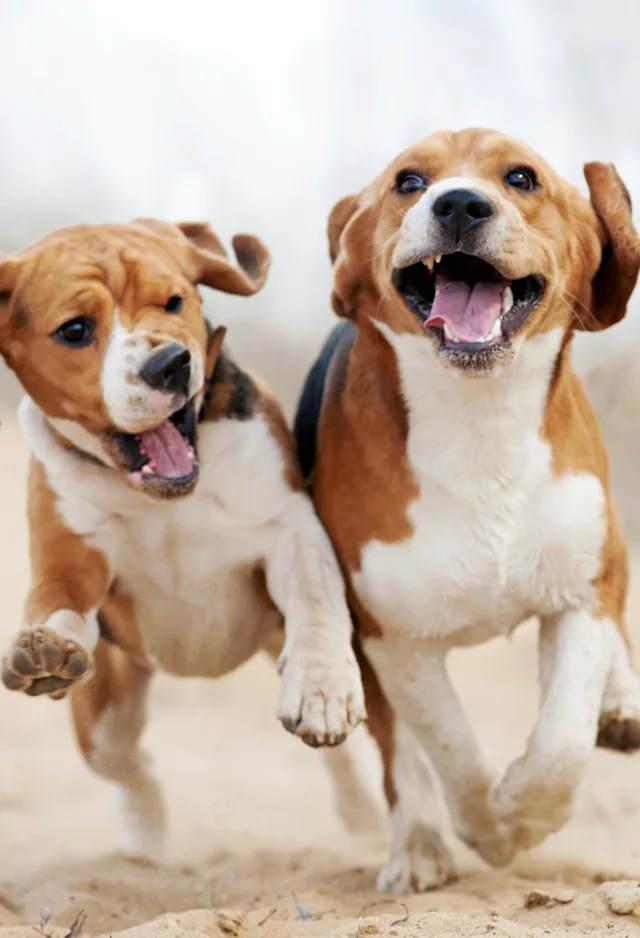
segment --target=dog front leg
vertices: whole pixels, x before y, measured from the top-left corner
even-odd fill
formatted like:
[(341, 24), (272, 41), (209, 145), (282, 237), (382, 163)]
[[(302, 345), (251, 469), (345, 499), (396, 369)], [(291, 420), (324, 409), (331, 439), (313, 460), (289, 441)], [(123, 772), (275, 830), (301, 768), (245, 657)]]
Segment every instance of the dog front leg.
[(67, 527), (57, 510), (55, 497), (47, 483), (45, 472), (39, 463), (33, 461), (30, 474), (28, 509), (32, 583), (25, 610), (25, 625), (19, 630), (2, 662), (2, 681), (8, 689), (21, 691), (31, 696), (46, 695), (56, 699), (64, 697), (71, 686), (89, 674), (93, 654), (99, 638), (97, 611), (107, 592), (109, 584), (109, 566), (102, 552), (92, 547)]
[(541, 704), (538, 719), (523, 756), (511, 765), (492, 796), (492, 805), (506, 835), (516, 849), (530, 848), (540, 843), (550, 834), (560, 829), (569, 818), (591, 754), (595, 746), (603, 696), (612, 661), (616, 628), (610, 620), (596, 617), (586, 610), (570, 610), (559, 616), (542, 620), (540, 630), (540, 668)]
[[(382, 639), (372, 638), (365, 643), (365, 652), (391, 705), (398, 715), (412, 730), (428, 754), (442, 782), (444, 794), (457, 835), (492, 865), (506, 865), (514, 855), (510, 845), (502, 836), (489, 805), (493, 776), (446, 671), (444, 654), (426, 649), (421, 641), (386, 636)], [(422, 795), (425, 799), (429, 793), (425, 790)]]
[(285, 728), (312, 746), (337, 745), (365, 716), (364, 697), (360, 673), (352, 646), (352, 623), (346, 601), (343, 579), (332, 547), (306, 495), (294, 493), (279, 520), (275, 540), (266, 565), (267, 589), (285, 619), (285, 643), (279, 662), (282, 684), (278, 715)]

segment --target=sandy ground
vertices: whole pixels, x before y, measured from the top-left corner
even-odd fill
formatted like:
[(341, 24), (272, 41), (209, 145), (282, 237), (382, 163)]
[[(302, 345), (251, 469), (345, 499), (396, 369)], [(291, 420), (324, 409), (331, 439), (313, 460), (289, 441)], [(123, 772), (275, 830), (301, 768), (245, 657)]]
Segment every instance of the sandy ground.
[[(118, 820), (111, 790), (85, 768), (73, 743), (66, 704), (0, 692), (0, 936), (33, 936), (43, 914), (51, 917), (43, 933), (61, 938), (84, 909), (84, 935), (130, 934), (168, 938), (184, 934), (257, 936), (460, 936), (486, 934), (524, 936), (577, 934), (640, 935), (640, 893), (636, 884), (599, 886), (603, 881), (640, 879), (640, 759), (597, 751), (573, 822), (541, 848), (522, 857), (507, 871), (491, 871), (461, 846), (455, 848), (461, 871), (460, 881), (439, 892), (400, 901), (374, 893), (375, 874), (385, 855), (387, 837), (379, 788), (379, 769), (364, 729), (353, 739), (373, 801), (366, 834), (348, 834), (338, 820), (322, 757), (288, 736), (274, 719), (278, 682), (268, 661), (256, 660), (229, 678), (216, 682), (156, 679), (146, 740), (164, 784), (170, 817), (169, 858), (162, 868), (133, 862), (118, 856)], [(535, 630), (526, 624), (511, 643), (498, 642), (459, 655), (452, 664), (455, 678), (486, 746), (501, 766), (520, 752), (536, 711)], [(27, 454), (12, 422), (3, 421), (0, 437), (2, 560), (0, 567), (0, 638), (4, 644), (19, 623), (27, 581), (24, 487)], [(635, 565), (630, 622), (640, 647), (640, 556)], [(526, 896), (537, 889), (549, 897), (549, 904), (526, 909)], [(613, 913), (610, 906), (629, 912), (637, 905), (638, 915)], [(612, 890), (632, 892), (632, 897), (612, 897)]]

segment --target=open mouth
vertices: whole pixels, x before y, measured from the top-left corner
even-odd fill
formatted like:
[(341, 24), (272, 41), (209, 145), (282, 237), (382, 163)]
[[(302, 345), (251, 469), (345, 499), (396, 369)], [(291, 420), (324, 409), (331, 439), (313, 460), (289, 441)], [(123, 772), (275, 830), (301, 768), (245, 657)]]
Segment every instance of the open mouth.
[(542, 300), (545, 284), (543, 276), (533, 275), (516, 280), (507, 280), (490, 264), (476, 257), (462, 253), (453, 253), (442, 257), (428, 257), (408, 267), (394, 271), (393, 281), (408, 307), (417, 317), (427, 332), (440, 339), (440, 347), (448, 351), (471, 353), (508, 348), (511, 338), (528, 320), (532, 312)]
[(196, 416), (194, 400), (191, 400), (156, 428), (135, 435), (116, 430), (111, 436), (112, 448), (117, 449), (116, 457), (121, 469), (125, 471), (130, 485), (161, 497), (186, 494), (194, 487), (200, 469), (196, 451)]

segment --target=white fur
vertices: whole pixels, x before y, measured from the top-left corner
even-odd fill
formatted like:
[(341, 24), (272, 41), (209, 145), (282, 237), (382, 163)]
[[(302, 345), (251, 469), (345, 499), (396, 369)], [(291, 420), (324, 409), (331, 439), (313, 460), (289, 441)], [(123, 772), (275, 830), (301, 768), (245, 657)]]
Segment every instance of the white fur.
[[(595, 739), (603, 694), (617, 647), (618, 660), (627, 661), (612, 623), (597, 618), (593, 580), (599, 572), (605, 529), (605, 494), (599, 479), (587, 472), (558, 477), (553, 473), (551, 448), (540, 434), (551, 371), (561, 344), (559, 329), (526, 341), (506, 370), (491, 379), (471, 380), (441, 366), (431, 343), (413, 335), (396, 335), (381, 322), (377, 325), (396, 353), (408, 415), (407, 459), (420, 491), (408, 509), (413, 535), (400, 543), (369, 542), (362, 548), (360, 570), (352, 576), (359, 598), (384, 629), (384, 640), (369, 639), (365, 649), (398, 715), (411, 726), (438, 770), (458, 834), (491, 862), (506, 862), (518, 847), (537, 842), (565, 821)], [(512, 766), (498, 788), (445, 672), (444, 658), (449, 648), (481, 642), (497, 635), (507, 635), (531, 614), (542, 617), (543, 696), (539, 721), (524, 757)], [(624, 666), (620, 665), (615, 692), (623, 682)]]
[(422, 892), (442, 885), (456, 876), (455, 864), (440, 834), (441, 816), (440, 801), (432, 768), (414, 735), (402, 722), (398, 720), (394, 736), (393, 778), (397, 801), (391, 812), (392, 840), (390, 857), (378, 876), (377, 885), (378, 891), (397, 893)]
[(495, 205), (497, 214), (483, 226), (483, 250), (487, 257), (498, 256), (507, 236), (511, 238), (524, 231), (522, 216), (513, 204), (500, 196), (495, 186), (484, 179), (462, 176), (446, 178), (429, 186), (425, 192), (404, 216), (393, 258), (394, 267), (404, 267), (440, 253), (441, 224), (432, 211), (435, 200), (447, 192), (458, 189), (466, 189), (478, 192), (489, 198)]
[(617, 629), (613, 637), (613, 658), (612, 665), (608, 678), (602, 706), (602, 715), (615, 715), (617, 719), (622, 720), (631, 719), (640, 721), (640, 677), (631, 665), (627, 648)]
[(110, 455), (106, 453), (100, 439), (75, 421), (63, 418), (49, 418), (50, 425), (65, 439), (81, 451), (92, 456), (107, 465), (116, 467)]
[(90, 756), (91, 765), (96, 772), (115, 784), (124, 822), (124, 837), (123, 850), (127, 855), (160, 858), (163, 850), (164, 810), (160, 788), (153, 772), (149, 757), (140, 747), (139, 742), (146, 720), (146, 703), (150, 675), (146, 678), (141, 675), (131, 694), (121, 704), (107, 708), (96, 724), (93, 734), (93, 750)]
[(597, 618), (585, 609), (570, 609), (556, 616), (542, 620), (540, 632), (540, 669), (541, 701), (539, 715), (524, 756), (512, 764), (492, 795), (492, 807), (512, 845), (520, 849), (536, 846), (568, 820), (596, 739), (604, 692), (616, 642), (617, 628), (610, 620)]
[(54, 633), (60, 638), (79, 646), (89, 654), (93, 652), (97, 644), (99, 636), (99, 629), (95, 610), (90, 610), (84, 616), (70, 609), (59, 609), (54, 612), (42, 623), (28, 623), (30, 628), (39, 628)]
[[(149, 357), (163, 345), (162, 336), (139, 329), (128, 330), (124, 327), (116, 308), (113, 326), (103, 361), (101, 380), (104, 402), (114, 425), (127, 432), (134, 433), (159, 425), (176, 409), (173, 396), (150, 388), (139, 376), (140, 371)], [(186, 399), (191, 399), (201, 390), (204, 380), (204, 363), (201, 350), (194, 342), (190, 342), (188, 348), (191, 355), (191, 371), (189, 392)], [(174, 341), (168, 334), (165, 338), (167, 344)]]
[(420, 336), (397, 335), (381, 323), (379, 328), (396, 350), (409, 417), (407, 459), (421, 491), (407, 511), (414, 530), (412, 537), (392, 546), (373, 541), (363, 548), (361, 570), (353, 577), (358, 593), (386, 630), (425, 639), (437, 650), (482, 641), (497, 634), (506, 634), (531, 614), (551, 615), (569, 606), (591, 608), (594, 598), (591, 581), (599, 571), (604, 532), (604, 494), (600, 481), (591, 474), (557, 477), (553, 474), (551, 449), (540, 433), (551, 370), (562, 337), (559, 330), (530, 339), (503, 374), (487, 380), (471, 380), (446, 370), (437, 362), (432, 344)]
[[(286, 640), (283, 655), (283, 680), (279, 717), (318, 742), (330, 742), (349, 731), (364, 715), (363, 692), (351, 644), (351, 622), (335, 554), (306, 494), (293, 491), (286, 482), (283, 455), (266, 419), (259, 414), (246, 421), (224, 420), (200, 424), (198, 446), (202, 474), (193, 495), (176, 501), (156, 501), (130, 489), (112, 469), (90, 462), (59, 443), (36, 404), (25, 397), (20, 408), (20, 421), (36, 458), (42, 462), (65, 523), (106, 555), (113, 581), (134, 600), (137, 627), (147, 657), (154, 667), (181, 676), (217, 677), (237, 667), (265, 645), (284, 619)], [(137, 804), (145, 791), (149, 794), (149, 818), (159, 818), (148, 777), (137, 767), (131, 777), (115, 779), (126, 788), (129, 806)], [(111, 714), (101, 731), (108, 742), (93, 741), (108, 754), (126, 721)], [(159, 839), (158, 830), (146, 830), (135, 842), (151, 844)], [(259, 587), (262, 570), (267, 589)]]

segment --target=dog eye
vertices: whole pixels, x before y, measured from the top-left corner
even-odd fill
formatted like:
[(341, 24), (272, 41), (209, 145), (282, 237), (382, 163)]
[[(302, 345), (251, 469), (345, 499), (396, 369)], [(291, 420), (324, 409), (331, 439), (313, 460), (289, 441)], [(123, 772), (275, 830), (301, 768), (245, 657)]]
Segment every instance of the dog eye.
[(425, 178), (419, 174), (414, 172), (400, 172), (396, 178), (395, 187), (396, 191), (401, 194), (410, 194), (427, 188), (427, 182)]
[(519, 167), (510, 171), (504, 176), (504, 180), (507, 185), (513, 188), (517, 188), (526, 191), (531, 191), (538, 187), (537, 177), (534, 171), (529, 168)]
[(178, 313), (182, 310), (184, 302), (183, 297), (176, 295), (170, 297), (164, 307), (167, 312), (174, 314)]
[(63, 345), (76, 348), (83, 348), (89, 345), (93, 340), (95, 333), (95, 320), (89, 317), (82, 316), (69, 320), (52, 333), (52, 338), (56, 341)]

